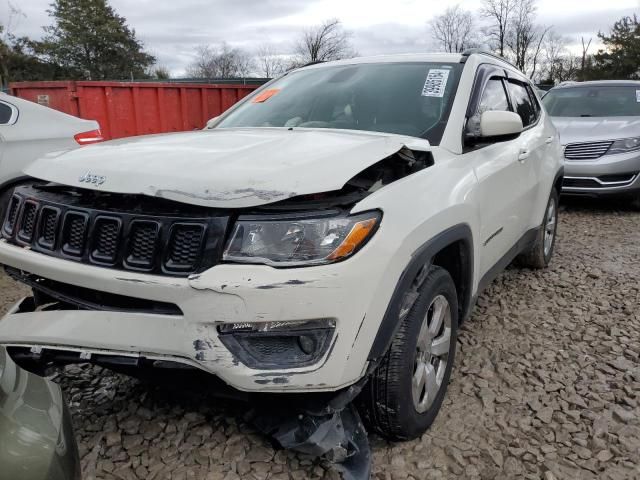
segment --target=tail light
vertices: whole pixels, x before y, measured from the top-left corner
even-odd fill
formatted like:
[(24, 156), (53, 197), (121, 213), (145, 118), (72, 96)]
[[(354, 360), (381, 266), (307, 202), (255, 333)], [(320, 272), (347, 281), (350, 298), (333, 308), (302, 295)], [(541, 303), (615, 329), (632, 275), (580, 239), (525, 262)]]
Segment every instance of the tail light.
[(90, 131), (79, 133), (73, 136), (76, 142), (81, 145), (85, 145), (100, 142), (104, 140), (100, 129), (96, 129)]

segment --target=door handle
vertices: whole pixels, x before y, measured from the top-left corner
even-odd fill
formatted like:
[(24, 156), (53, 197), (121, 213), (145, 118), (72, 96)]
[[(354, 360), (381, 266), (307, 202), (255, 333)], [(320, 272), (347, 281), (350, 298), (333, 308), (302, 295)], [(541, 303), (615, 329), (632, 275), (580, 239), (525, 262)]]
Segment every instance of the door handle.
[(546, 138), (545, 143), (548, 145), (552, 143), (554, 139), (554, 137), (552, 136), (550, 136)]
[(528, 159), (530, 155), (530, 151), (526, 149), (521, 149), (518, 155), (518, 160), (522, 163), (523, 163)]

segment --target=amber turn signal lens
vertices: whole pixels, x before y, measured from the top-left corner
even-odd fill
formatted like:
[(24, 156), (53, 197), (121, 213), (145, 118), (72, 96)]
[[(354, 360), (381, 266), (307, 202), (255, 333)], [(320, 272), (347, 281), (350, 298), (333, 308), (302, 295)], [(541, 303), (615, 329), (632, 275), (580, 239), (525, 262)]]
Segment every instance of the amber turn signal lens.
[(337, 260), (349, 256), (369, 237), (377, 223), (377, 219), (367, 219), (356, 223), (342, 243), (326, 258), (329, 260)]

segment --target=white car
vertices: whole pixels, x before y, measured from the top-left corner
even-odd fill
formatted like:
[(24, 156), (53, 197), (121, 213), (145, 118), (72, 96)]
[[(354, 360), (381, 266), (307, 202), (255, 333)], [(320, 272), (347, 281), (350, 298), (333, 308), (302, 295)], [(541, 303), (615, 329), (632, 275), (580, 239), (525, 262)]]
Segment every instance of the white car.
[(48, 364), (91, 361), (116, 368), (189, 367), (210, 373), (238, 391), (281, 394), (305, 393), (304, 398), (340, 398), (340, 406), (360, 392), (359, 403), (369, 426), (392, 440), (418, 437), (430, 425), (441, 406), (453, 364), (458, 324), (468, 317), (477, 296), (502, 269), (519, 256), (523, 265), (538, 268), (548, 265), (554, 249), (563, 163), (558, 137), (531, 84), (514, 66), (496, 57), (476, 52), (465, 54), (421, 54), (352, 59), (303, 67), (267, 84), (213, 122), (209, 130), (109, 141), (35, 163), (26, 174), (50, 184), (15, 189), (2, 230), (0, 261), (13, 276), (34, 288), (34, 297), (20, 301), (0, 322), (0, 341), (17, 360)]
[(80, 146), (102, 141), (99, 124), (95, 121), (81, 119), (37, 104), (27, 100), (0, 93), (0, 192), (6, 191), (10, 187), (27, 178), (23, 173), (24, 168), (37, 159), (49, 153), (70, 150)]

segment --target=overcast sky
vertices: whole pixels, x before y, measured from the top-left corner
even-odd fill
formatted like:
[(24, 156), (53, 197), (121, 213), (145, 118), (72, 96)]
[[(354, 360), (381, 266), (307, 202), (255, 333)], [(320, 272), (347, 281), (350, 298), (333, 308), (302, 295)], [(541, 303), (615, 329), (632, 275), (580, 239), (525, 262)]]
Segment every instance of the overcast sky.
[[(449, 6), (459, 3), (467, 9), (475, 10), (481, 5), (481, 0), (196, 0), (110, 0), (111, 4), (119, 14), (125, 17), (147, 49), (158, 58), (158, 63), (169, 68), (174, 75), (180, 75), (193, 59), (193, 53), (197, 45), (226, 41), (233, 46), (252, 50), (265, 43), (271, 43), (283, 54), (288, 53), (298, 32), (306, 26), (317, 24), (328, 18), (339, 18), (351, 33), (356, 50), (362, 55), (424, 51), (434, 47), (426, 25), (433, 16), (441, 13)], [(539, 0), (538, 19), (541, 24), (550, 25), (577, 45), (581, 36), (595, 37), (598, 30), (608, 31), (613, 22), (622, 16), (640, 12), (640, 0)], [(14, 30), (16, 34), (39, 38), (42, 34), (42, 26), (51, 23), (46, 11), (51, 0), (13, 0), (13, 4), (22, 10), (26, 16), (18, 18)], [(6, 0), (0, 0), (0, 21), (6, 22), (8, 9)]]

